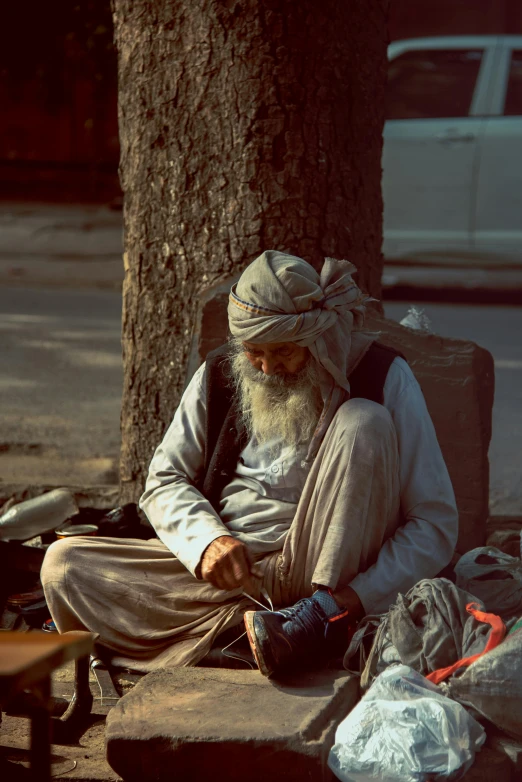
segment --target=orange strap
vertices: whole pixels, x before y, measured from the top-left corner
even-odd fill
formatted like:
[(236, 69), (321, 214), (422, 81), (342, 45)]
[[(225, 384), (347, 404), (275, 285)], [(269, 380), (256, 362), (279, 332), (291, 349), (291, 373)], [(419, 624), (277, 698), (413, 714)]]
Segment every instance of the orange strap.
[(485, 647), (483, 651), (470, 657), (464, 658), (445, 668), (439, 669), (429, 674), (426, 678), (434, 684), (438, 684), (443, 681), (451, 675), (457, 670), (462, 667), (468, 666), (487, 653), (499, 645), (503, 640), (506, 634), (506, 628), (502, 620), (499, 616), (481, 611), (476, 603), (469, 603), (465, 609), (479, 621), (485, 623), (490, 624), (492, 629)]

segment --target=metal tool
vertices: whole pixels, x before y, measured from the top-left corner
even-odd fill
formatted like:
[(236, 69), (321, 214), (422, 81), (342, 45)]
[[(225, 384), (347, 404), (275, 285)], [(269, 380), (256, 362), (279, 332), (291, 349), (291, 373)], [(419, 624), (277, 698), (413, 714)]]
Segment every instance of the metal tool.
[(97, 681), (100, 691), (100, 699), (101, 705), (114, 705), (121, 697), (116, 688), (109, 669), (103, 661), (99, 657), (90, 656), (90, 667)]

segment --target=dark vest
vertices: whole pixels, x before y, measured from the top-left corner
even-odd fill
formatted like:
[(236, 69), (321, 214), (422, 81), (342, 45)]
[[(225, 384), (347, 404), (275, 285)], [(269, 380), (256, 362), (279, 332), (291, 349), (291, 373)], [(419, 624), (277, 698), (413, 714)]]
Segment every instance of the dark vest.
[[(198, 487), (217, 511), (223, 489), (232, 480), (241, 451), (247, 444), (246, 431), (238, 425), (239, 419), (234, 391), (230, 378), (229, 348), (225, 345), (209, 353), (206, 360), (206, 386), (207, 408), (205, 440), (205, 467), (203, 476)], [(405, 357), (398, 351), (376, 342), (371, 346), (363, 358), (349, 377), (351, 390), (351, 398), (363, 398), (382, 404), (384, 386), (389, 368), (396, 357)]]

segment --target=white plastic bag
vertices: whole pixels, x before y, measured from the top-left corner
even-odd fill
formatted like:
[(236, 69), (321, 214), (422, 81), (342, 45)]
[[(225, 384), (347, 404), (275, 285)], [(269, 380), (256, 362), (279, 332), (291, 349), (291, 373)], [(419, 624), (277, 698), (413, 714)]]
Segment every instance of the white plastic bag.
[(427, 780), (454, 780), (460, 778), (472, 764), (477, 751), (487, 738), (483, 727), (459, 704), (442, 695), (439, 688), (408, 666), (398, 665), (387, 669), (377, 677), (368, 692), (337, 728), (334, 747), (329, 751), (328, 766), (342, 782), (369, 782), (374, 779), (383, 782), (423, 782)]
[(410, 306), (407, 314), (400, 322), (400, 324), (425, 333), (432, 333), (431, 321), (423, 309), (415, 306)]

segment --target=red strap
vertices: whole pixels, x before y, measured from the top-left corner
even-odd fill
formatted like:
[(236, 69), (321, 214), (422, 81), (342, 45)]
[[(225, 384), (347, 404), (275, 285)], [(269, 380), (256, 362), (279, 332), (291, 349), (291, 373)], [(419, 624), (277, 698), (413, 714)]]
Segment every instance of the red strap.
[(499, 616), (481, 611), (476, 603), (469, 603), (465, 609), (479, 621), (485, 623), (490, 624), (492, 629), (490, 633), (485, 647), (483, 651), (470, 657), (464, 658), (445, 668), (439, 669), (429, 674), (426, 678), (434, 684), (438, 684), (447, 678), (460, 668), (468, 666), (487, 653), (499, 645), (503, 640), (506, 634), (506, 628), (502, 620)]

